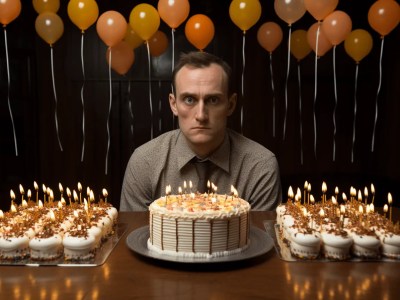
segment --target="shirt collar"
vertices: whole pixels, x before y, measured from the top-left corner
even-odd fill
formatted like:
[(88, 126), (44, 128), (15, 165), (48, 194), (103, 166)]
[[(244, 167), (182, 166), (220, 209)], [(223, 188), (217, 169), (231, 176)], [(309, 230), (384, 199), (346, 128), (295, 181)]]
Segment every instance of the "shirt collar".
[[(224, 170), (224, 171), (229, 173), (230, 157), (230, 140), (228, 135), (226, 132), (223, 142), (219, 148), (207, 158), (217, 166)], [(190, 148), (187, 144), (184, 136), (180, 130), (179, 130), (176, 141), (177, 161), (178, 169), (181, 170), (187, 163), (193, 159), (196, 155)]]

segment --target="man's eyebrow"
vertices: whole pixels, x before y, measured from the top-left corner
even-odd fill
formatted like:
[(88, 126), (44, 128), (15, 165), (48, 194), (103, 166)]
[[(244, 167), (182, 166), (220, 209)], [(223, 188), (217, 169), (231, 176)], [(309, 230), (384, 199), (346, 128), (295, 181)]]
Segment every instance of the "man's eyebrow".
[[(220, 92), (214, 92), (216, 93), (212, 93), (206, 94), (204, 98), (217, 97), (223, 97), (224, 95), (224, 93)], [(184, 98), (188, 97), (197, 98), (197, 95), (193, 93), (187, 92), (183, 92), (185, 93), (179, 94), (180, 98)]]

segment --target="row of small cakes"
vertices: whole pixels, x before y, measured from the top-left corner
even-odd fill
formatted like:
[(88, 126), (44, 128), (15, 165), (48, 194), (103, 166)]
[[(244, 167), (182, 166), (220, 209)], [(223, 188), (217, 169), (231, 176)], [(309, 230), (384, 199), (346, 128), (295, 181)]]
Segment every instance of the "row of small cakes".
[(112, 234), (114, 226), (116, 222), (118, 213), (115, 208), (104, 202), (89, 206), (86, 204), (76, 204), (68, 206), (61, 202), (44, 205), (39, 201), (38, 205), (33, 202), (24, 202), (18, 206), (13, 205), (11, 211), (4, 213), (0, 211), (0, 260), (19, 260), (30, 257), (33, 260), (53, 260), (63, 256), (67, 260), (84, 260), (94, 257), (96, 250), (106, 238)]
[(289, 200), (286, 204), (280, 205), (277, 209), (277, 223), (280, 228), (280, 237), (290, 248), (292, 255), (299, 258), (314, 259), (322, 255), (328, 259), (343, 260), (351, 256), (363, 258), (377, 258), (381, 256), (400, 260), (400, 228), (385, 217), (373, 211), (368, 211), (367, 205), (356, 201), (348, 201), (339, 208), (338, 204), (330, 200), (312, 205), (296, 203)]

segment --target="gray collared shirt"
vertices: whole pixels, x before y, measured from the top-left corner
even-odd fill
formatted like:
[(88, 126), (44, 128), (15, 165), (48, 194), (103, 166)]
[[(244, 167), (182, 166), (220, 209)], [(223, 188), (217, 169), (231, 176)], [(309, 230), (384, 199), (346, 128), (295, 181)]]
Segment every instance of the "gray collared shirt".
[[(170, 185), (172, 189), (172, 194), (177, 194), (179, 187), (184, 188), (185, 180), (188, 193), (190, 181), (193, 186), (191, 191), (196, 192), (198, 182), (198, 178), (195, 166), (191, 161), (196, 155), (188, 146), (184, 136), (181, 131), (177, 129), (163, 134), (136, 149), (129, 160), (125, 173), (121, 194), (120, 211), (140, 211), (147, 210), (152, 201), (166, 194), (166, 186)], [(275, 155), (265, 147), (231, 130), (227, 129), (223, 144), (207, 158), (213, 163), (210, 180), (217, 188), (217, 194), (231, 194), (231, 184), (236, 188), (240, 197), (249, 201), (253, 210), (272, 210), (281, 203), (282, 195), (279, 168)]]

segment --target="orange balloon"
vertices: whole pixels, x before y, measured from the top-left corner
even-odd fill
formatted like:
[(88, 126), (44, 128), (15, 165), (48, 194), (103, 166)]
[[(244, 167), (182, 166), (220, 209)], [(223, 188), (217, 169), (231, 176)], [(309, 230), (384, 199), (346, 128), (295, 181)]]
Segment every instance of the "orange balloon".
[(190, 5), (188, 0), (159, 0), (158, 5), (158, 11), (161, 18), (170, 28), (175, 29), (184, 22), (187, 18), (189, 14), (190, 9)]
[(95, 23), (99, 15), (99, 10), (96, 1), (92, 0), (70, 0), (68, 4), (67, 9), (68, 15), (71, 20), (77, 27), (83, 31), (87, 29)]
[(124, 76), (129, 70), (133, 64), (135, 58), (133, 49), (124, 41), (121, 41), (114, 46), (108, 48), (106, 52), (106, 58), (108, 65), (110, 61), (110, 54), (111, 56), (111, 68), (119, 74)]
[[(320, 24), (320, 23), (317, 22), (312, 25), (307, 32), (307, 39), (311, 48), (316, 54), (319, 57), (323, 56), (323, 55), (331, 49), (333, 45), (330, 42), (321, 28), (319, 28)], [(317, 36), (318, 38), (318, 45), (317, 42)]]
[(388, 34), (399, 24), (400, 20), (400, 5), (396, 1), (392, 0), (379, 0), (374, 3), (370, 8), (368, 14), (368, 21), (371, 27), (382, 36), (384, 36)]
[(344, 41), (351, 31), (352, 27), (352, 23), (351, 19), (348, 14), (342, 11), (338, 10), (328, 15), (322, 22), (322, 29), (328, 39), (333, 45), (337, 45)]
[(274, 9), (279, 18), (280, 18), (290, 25), (297, 21), (298, 20), (305, 14), (306, 10), (303, 0), (275, 0), (274, 5)]
[(244, 32), (249, 29), (256, 24), (259, 19), (261, 15), (261, 11), (262, 9), (259, 0), (233, 0), (230, 5), (229, 9), (229, 13), (230, 17), (234, 24), (238, 27)]
[(157, 10), (150, 4), (143, 3), (135, 6), (131, 11), (129, 19), (129, 23), (132, 28), (142, 39), (146, 41), (150, 39), (155, 33), (158, 29), (160, 24), (160, 17)]
[(131, 26), (127, 26), (127, 28), (125, 36), (123, 40), (129, 44), (127, 45), (130, 45), (132, 49), (135, 49), (142, 45), (144, 43), (143, 39), (138, 36), (132, 28)]
[(37, 16), (35, 23), (35, 29), (39, 36), (51, 46), (62, 36), (64, 29), (63, 21), (56, 13), (50, 12), (43, 12)]
[(148, 42), (149, 46), (150, 54), (155, 57), (159, 56), (165, 52), (168, 47), (168, 40), (167, 36), (164, 32), (160, 31), (157, 31), (149, 40)]
[(0, 23), (4, 25), (8, 25), (11, 22), (18, 17), (21, 11), (21, 4), (20, 0), (1, 0), (0, 3)]
[(277, 23), (273, 22), (266, 22), (259, 27), (257, 34), (257, 39), (260, 45), (266, 50), (271, 53), (278, 47), (281, 42), (283, 38), (283, 33), (281, 28)]
[(307, 56), (311, 51), (312, 50), (308, 42), (307, 37), (307, 31), (301, 29), (293, 31), (290, 38), (291, 46), (290, 51), (297, 59), (299, 61)]
[(185, 26), (185, 35), (191, 44), (195, 46), (199, 50), (204, 50), (214, 37), (215, 30), (214, 25), (211, 19), (205, 15), (201, 14), (197, 14), (189, 18)]
[(35, 10), (39, 14), (43, 12), (48, 11), (56, 13), (59, 9), (60, 5), (60, 0), (32, 0), (32, 3)]
[(317, 21), (321, 21), (322, 20), (332, 12), (334, 11), (338, 4), (338, 0), (304, 0), (304, 4), (306, 9)]
[(367, 31), (363, 29), (356, 29), (351, 32), (344, 42), (344, 47), (347, 54), (354, 59), (355, 62), (358, 63), (366, 56), (369, 54), (372, 49), (373, 45), (373, 40), (371, 34)]
[(107, 46), (111, 47), (116, 45), (124, 38), (128, 25), (123, 15), (116, 11), (107, 11), (102, 14), (97, 20), (96, 29), (99, 36)]

